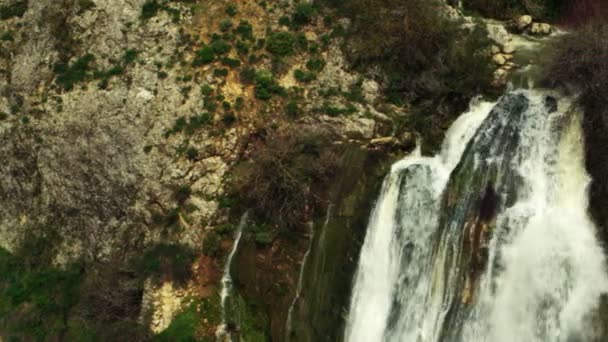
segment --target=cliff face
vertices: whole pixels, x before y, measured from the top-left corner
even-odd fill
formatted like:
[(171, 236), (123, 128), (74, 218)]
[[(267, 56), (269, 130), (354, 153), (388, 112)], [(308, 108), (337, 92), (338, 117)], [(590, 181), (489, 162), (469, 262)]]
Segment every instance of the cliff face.
[[(24, 247), (32, 238), (43, 240), (45, 263), (62, 269), (79, 260), (84, 270), (79, 279), (84, 286), (79, 296), (88, 300), (87, 286), (100, 288), (99, 293), (110, 294), (112, 286), (129, 288), (125, 296), (135, 308), (128, 317), (160, 333), (185, 306), (185, 297), (205, 299), (198, 336), (212, 336), (217, 308), (213, 307), (222, 266), (222, 256), (229, 247), (230, 235), (221, 235), (219, 246), (205, 243), (205, 239), (230, 224), (228, 200), (225, 191), (233, 166), (245, 158), (253, 147), (249, 142), (261, 130), (288, 125), (323, 131), (337, 141), (352, 139), (362, 146), (391, 126), (391, 119), (375, 109), (379, 84), (347, 70), (341, 50), (324, 33), (330, 31), (319, 18), (305, 23), (309, 26), (270, 47), (263, 44), (272, 32), (290, 31), (278, 18), (292, 12), (294, 5), (281, 6), (277, 3), (116, 0), (107, 1), (81, 0), (0, 1), (0, 161), (0, 247), (15, 256), (28, 254)], [(178, 284), (176, 276), (164, 269), (176, 262), (169, 245), (192, 251), (192, 277)], [(298, 263), (308, 243), (297, 243), (285, 249), (289, 266), (283, 276), (292, 280), (297, 277)], [(252, 258), (262, 257), (272, 249), (253, 244)], [(286, 281), (285, 304), (297, 285), (292, 281)], [(105, 276), (118, 282), (101, 286), (97, 281)], [(357, 98), (352, 104), (342, 95), (353, 91)], [(213, 45), (211, 60), (205, 60), (206, 47)], [(261, 78), (262, 70), (271, 71), (268, 83)], [(139, 260), (153, 257), (151, 265)], [(150, 267), (161, 276), (147, 274)], [(284, 44), (295, 51), (282, 52)], [(296, 44), (315, 46), (314, 51)], [(281, 241), (272, 248), (281, 248)]]

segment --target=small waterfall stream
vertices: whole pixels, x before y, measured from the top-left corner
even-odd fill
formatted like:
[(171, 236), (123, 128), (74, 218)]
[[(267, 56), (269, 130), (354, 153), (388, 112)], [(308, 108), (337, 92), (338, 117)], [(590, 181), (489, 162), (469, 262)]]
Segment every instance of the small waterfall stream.
[(587, 187), (589, 180), (584, 168), (580, 115), (565, 100), (560, 103), (540, 91), (518, 90), (507, 93), (496, 104), (476, 103), (448, 131), (441, 153), (433, 158), (410, 156), (395, 164), (387, 177), (369, 225), (356, 276), (346, 331), (346, 341), (484, 342), (521, 341), (532, 342), (589, 340), (587, 317), (599, 304), (600, 295), (608, 292), (608, 279), (603, 252), (595, 236), (595, 228), (587, 214)]
[[(301, 295), (303, 285), (305, 268), (313, 245), (314, 239), (314, 227), (310, 228), (309, 244), (306, 252), (302, 260), (302, 265), (301, 263), (297, 286), (294, 298), (288, 310), (285, 328), (285, 341), (291, 341), (293, 311), (296, 306)], [(331, 216), (332, 204), (329, 204), (327, 210), (325, 220), (321, 229), (322, 230), (326, 229), (329, 222)]]
[(226, 302), (232, 290), (233, 284), (231, 273), (231, 267), (234, 256), (238, 249), (244, 228), (247, 222), (248, 216), (248, 212), (245, 212), (242, 216), (236, 231), (233, 245), (225, 264), (224, 269), (223, 276), (221, 280), (222, 287), (220, 292), (221, 304), (221, 318), (222, 320), (220, 325), (216, 331), (216, 336), (219, 341), (232, 341), (228, 327), (226, 313)]

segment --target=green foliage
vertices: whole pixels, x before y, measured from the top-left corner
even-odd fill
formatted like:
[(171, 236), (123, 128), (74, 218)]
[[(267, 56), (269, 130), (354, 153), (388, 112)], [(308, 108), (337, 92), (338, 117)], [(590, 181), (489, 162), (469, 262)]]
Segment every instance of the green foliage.
[(195, 115), (187, 119), (183, 116), (178, 118), (171, 129), (166, 132), (165, 135), (167, 137), (177, 133), (184, 132), (189, 135), (193, 134), (199, 129), (212, 123), (212, 117), (209, 113), (205, 112), (199, 115)]
[(137, 50), (133, 49), (128, 49), (124, 54), (122, 58), (122, 60), (125, 65), (129, 65), (135, 62), (139, 52)]
[(316, 14), (316, 10), (312, 4), (306, 3), (299, 3), (296, 7), (292, 17), (292, 22), (295, 27), (300, 27), (307, 24), (311, 23), (311, 22)]
[(230, 296), (227, 301), (227, 316), (231, 320), (227, 323), (239, 327), (240, 336), (243, 341), (258, 342), (264, 342), (272, 340), (267, 334), (270, 330), (270, 323), (269, 318), (265, 315), (266, 310), (263, 306), (247, 297), (247, 299), (237, 292)]
[(168, 275), (173, 280), (183, 285), (191, 276), (191, 267), (195, 258), (195, 253), (189, 248), (183, 245), (166, 243), (159, 243), (146, 249), (136, 263), (136, 270), (141, 279), (145, 279), (151, 277), (159, 280)]
[(15, 17), (22, 17), (28, 8), (28, 0), (17, 0), (10, 4), (0, 5), (0, 19), (3, 20), (9, 19)]
[(247, 21), (245, 20), (241, 20), (235, 30), (235, 33), (239, 34), (242, 38), (242, 39), (247, 40), (253, 41), (254, 39), (253, 32), (253, 28), (251, 24)]
[(208, 46), (203, 47), (197, 51), (194, 59), (192, 63), (193, 66), (199, 66), (213, 62), (215, 58), (215, 53), (212, 47)]
[(5, 41), (14, 41), (14, 37), (12, 31), (7, 31), (0, 36), (0, 40)]
[(228, 74), (228, 70), (224, 68), (216, 68), (218, 69), (214, 69), (213, 74), (216, 77), (226, 77)]
[(352, 114), (357, 112), (357, 109), (351, 104), (349, 104), (345, 107), (340, 107), (329, 104), (331, 103), (325, 102), (321, 108), (318, 110), (330, 116), (338, 116)]
[(293, 54), (294, 50), (294, 45), (296, 40), (293, 34), (289, 32), (273, 32), (268, 36), (268, 40), (266, 46), (266, 50), (272, 54), (278, 57), (284, 57)]
[(291, 21), (289, 17), (287, 16), (283, 16), (281, 17), (280, 17), (278, 22), (280, 25), (287, 26), (291, 26)]
[(318, 72), (322, 70), (325, 66), (325, 61), (321, 58), (312, 58), (307, 61), (306, 66), (310, 71)]
[(227, 5), (225, 9), (226, 14), (227, 14), (232, 17), (236, 15), (238, 13), (236, 5), (235, 5), (231, 3)]
[(214, 53), (218, 55), (222, 55), (228, 53), (231, 49), (231, 47), (229, 43), (222, 39), (214, 39), (210, 45), (210, 46)]
[(143, 20), (149, 19), (157, 15), (158, 11), (162, 9), (162, 7), (158, 2), (157, 0), (146, 0), (146, 1), (143, 5), (141, 15), (141, 19), (145, 19)]
[(221, 59), (222, 64), (223, 64), (231, 68), (236, 68), (240, 67), (241, 63), (240, 60), (236, 59), (228, 58), (229, 57), (225, 57)]
[(203, 253), (208, 256), (218, 257), (221, 247), (221, 239), (218, 233), (212, 231), (206, 234), (203, 243)]
[(82, 274), (82, 269), (80, 265), (69, 265), (64, 269), (55, 268), (51, 264), (53, 251), (51, 246), (57, 241), (43, 237), (37, 237), (29, 236), (15, 255), (0, 247), (0, 324), (3, 328), (3, 332), (9, 334), (11, 340), (41, 340), (60, 336), (69, 329), (65, 318), (79, 299), (79, 290)]
[(286, 104), (285, 109), (285, 113), (288, 117), (293, 118), (294, 118), (298, 117), (300, 113), (300, 109), (298, 105), (297, 101), (292, 99)]
[(278, 84), (274, 78), (271, 72), (266, 70), (262, 70), (257, 72), (256, 72), (254, 81), (255, 87), (254, 93), (256, 98), (263, 100), (267, 100), (271, 99), (273, 95), (285, 96), (285, 89)]
[(8, 118), (8, 114), (5, 112), (0, 112), (0, 121), (6, 120)]
[(305, 83), (308, 83), (316, 79), (316, 75), (313, 72), (299, 69), (294, 70), (294, 76), (297, 81)]
[(229, 31), (232, 28), (233, 24), (231, 20), (229, 19), (225, 19), (220, 22), (220, 31), (225, 32)]
[(72, 90), (75, 84), (84, 81), (89, 74), (90, 69), (90, 65), (96, 58), (91, 54), (85, 54), (79, 58), (71, 65), (61, 63), (57, 63), (54, 67), (54, 71), (57, 75), (55, 82), (66, 91)]

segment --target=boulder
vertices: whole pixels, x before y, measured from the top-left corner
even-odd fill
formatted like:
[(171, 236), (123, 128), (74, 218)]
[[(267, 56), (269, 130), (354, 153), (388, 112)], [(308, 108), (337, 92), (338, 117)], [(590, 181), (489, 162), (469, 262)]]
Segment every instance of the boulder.
[(498, 65), (504, 65), (507, 61), (507, 59), (505, 55), (501, 54), (495, 54), (492, 59), (494, 63), (495, 63)]
[(516, 22), (516, 26), (519, 31), (524, 31), (527, 27), (531, 25), (533, 21), (532, 17), (529, 15), (523, 15), (519, 17)]
[(503, 47), (502, 52), (506, 54), (513, 54), (515, 52), (515, 48), (512, 44), (508, 44)]
[(546, 36), (551, 34), (552, 32), (552, 28), (550, 24), (544, 23), (533, 23), (530, 27), (529, 32), (530, 34), (540, 36)]

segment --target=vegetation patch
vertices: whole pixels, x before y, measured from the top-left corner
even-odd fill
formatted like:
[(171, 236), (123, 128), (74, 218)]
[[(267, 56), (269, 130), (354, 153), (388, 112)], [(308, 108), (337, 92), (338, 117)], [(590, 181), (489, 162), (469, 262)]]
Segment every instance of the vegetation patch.
[(279, 57), (284, 57), (293, 54), (294, 50), (294, 45), (296, 42), (296, 38), (292, 33), (288, 32), (273, 32), (268, 36), (266, 46), (266, 50), (272, 54)]
[[(336, 156), (328, 137), (324, 135), (306, 130), (287, 128), (279, 131), (266, 132), (264, 140), (256, 144), (249, 160), (240, 164), (236, 173), (232, 193), (233, 197), (237, 198), (239, 203), (253, 211), (256, 221), (268, 223), (282, 230), (289, 230), (296, 229), (306, 222), (313, 208), (322, 202), (322, 193), (326, 184), (330, 179), (336, 163)], [(260, 235), (260, 241), (265, 240), (266, 236)]]
[(192, 272), (191, 268), (196, 254), (189, 248), (185, 246), (177, 244), (160, 243), (145, 250), (137, 262), (137, 272), (141, 279), (152, 278), (157, 280), (161, 280), (167, 277), (180, 284), (184, 284), (190, 279)]
[(15, 17), (22, 17), (28, 9), (28, 0), (17, 0), (19, 1), (14, 1), (10, 4), (0, 5), (0, 19), (3, 20), (9, 19)]

